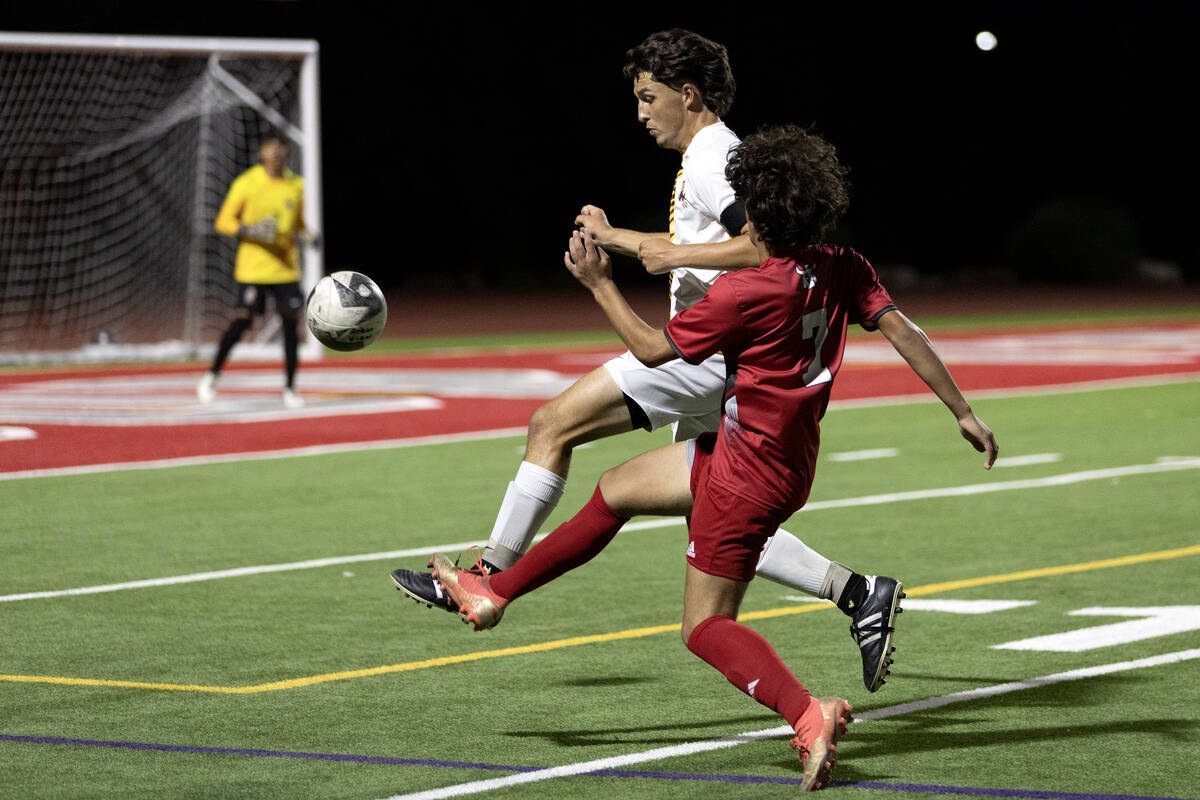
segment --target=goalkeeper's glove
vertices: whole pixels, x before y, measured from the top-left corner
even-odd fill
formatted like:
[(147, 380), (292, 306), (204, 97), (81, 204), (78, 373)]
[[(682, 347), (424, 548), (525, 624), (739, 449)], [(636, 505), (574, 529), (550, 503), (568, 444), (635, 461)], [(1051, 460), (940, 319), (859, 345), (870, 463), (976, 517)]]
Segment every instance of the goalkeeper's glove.
[(306, 230), (297, 230), (294, 235), (294, 239), (299, 246), (318, 248), (321, 244), (320, 236), (318, 233)]
[(250, 225), (243, 225), (239, 227), (238, 238), (262, 244), (274, 244), (278, 230), (278, 221), (276, 217), (268, 216), (257, 222)]

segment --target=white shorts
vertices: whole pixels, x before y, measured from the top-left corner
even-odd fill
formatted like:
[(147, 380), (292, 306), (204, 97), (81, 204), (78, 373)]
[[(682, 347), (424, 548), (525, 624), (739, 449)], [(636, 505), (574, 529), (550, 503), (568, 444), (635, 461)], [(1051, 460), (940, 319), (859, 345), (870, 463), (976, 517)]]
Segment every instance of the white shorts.
[(722, 355), (716, 355), (697, 365), (691, 365), (679, 358), (653, 368), (646, 366), (627, 352), (604, 363), (605, 367), (621, 391), (641, 407), (649, 420), (651, 431), (669, 424), (673, 425), (674, 441), (686, 441), (704, 432), (717, 430), (721, 417), (721, 406), (726, 376), (725, 362)]

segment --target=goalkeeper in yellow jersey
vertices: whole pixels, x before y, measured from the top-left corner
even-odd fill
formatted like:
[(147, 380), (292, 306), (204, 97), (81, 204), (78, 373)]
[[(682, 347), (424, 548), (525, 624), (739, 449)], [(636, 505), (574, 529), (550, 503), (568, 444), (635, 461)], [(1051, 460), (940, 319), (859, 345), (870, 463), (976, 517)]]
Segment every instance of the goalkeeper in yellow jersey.
[(277, 134), (269, 134), (262, 139), (259, 150), (259, 163), (234, 179), (215, 222), (216, 231), (239, 239), (235, 269), (238, 294), (235, 317), (223, 335), (211, 366), (198, 385), (197, 394), (201, 402), (210, 403), (216, 396), (215, 386), (230, 351), (250, 326), (254, 316), (264, 314), (268, 294), (274, 298), (274, 305), (281, 318), (285, 359), (286, 383), (283, 392), (283, 405), (292, 408), (302, 407), (304, 403), (293, 387), (298, 363), (298, 323), (303, 305), (300, 283), (301, 274), (297, 240), (312, 241), (314, 237), (307, 229), (303, 214), (303, 179), (286, 168), (291, 143)]

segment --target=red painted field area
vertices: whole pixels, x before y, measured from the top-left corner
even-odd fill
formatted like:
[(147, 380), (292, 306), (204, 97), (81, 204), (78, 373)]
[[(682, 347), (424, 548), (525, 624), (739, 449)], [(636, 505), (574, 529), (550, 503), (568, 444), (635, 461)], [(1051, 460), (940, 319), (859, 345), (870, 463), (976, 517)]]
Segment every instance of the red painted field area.
[[(194, 388), (203, 366), (148, 366), (17, 372), (0, 375), (0, 474), (85, 466), (283, 450), (315, 446), (402, 440), (522, 428), (539, 405), (614, 353), (611, 349), (570, 349), (553, 352), (417, 355), (383, 359), (332, 360), (303, 365), (298, 385), (308, 407), (288, 412), (278, 400), (282, 380), (278, 363), (233, 365), (223, 377), (217, 402), (207, 407), (196, 402)], [(1162, 324), (938, 336), (935, 343), (964, 390), (969, 393), (1160, 376), (1200, 375), (1200, 325)], [(833, 392), (834, 402), (923, 394), (928, 391), (879, 336), (853, 336)]]

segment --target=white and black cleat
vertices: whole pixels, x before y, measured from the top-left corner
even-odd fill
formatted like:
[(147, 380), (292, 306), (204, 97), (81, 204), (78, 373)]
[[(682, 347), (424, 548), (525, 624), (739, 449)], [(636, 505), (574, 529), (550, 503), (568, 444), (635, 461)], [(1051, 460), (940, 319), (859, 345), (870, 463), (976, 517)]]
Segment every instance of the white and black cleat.
[(427, 572), (420, 572), (404, 569), (397, 569), (390, 572), (391, 578), (397, 589), (415, 601), (430, 607), (437, 607), (452, 613), (458, 613), (458, 608), (451, 598), (444, 592), (440, 582)]
[(893, 578), (881, 576), (867, 576), (867, 599), (854, 611), (850, 631), (858, 646), (862, 656), (864, 684), (869, 692), (875, 692), (884, 684), (894, 660), (891, 656), (895, 650), (893, 643), (896, 616), (901, 612), (900, 601), (905, 595), (901, 582)]

